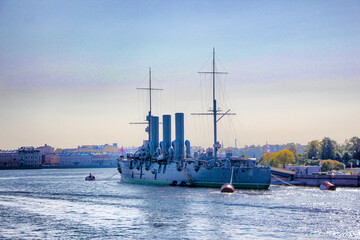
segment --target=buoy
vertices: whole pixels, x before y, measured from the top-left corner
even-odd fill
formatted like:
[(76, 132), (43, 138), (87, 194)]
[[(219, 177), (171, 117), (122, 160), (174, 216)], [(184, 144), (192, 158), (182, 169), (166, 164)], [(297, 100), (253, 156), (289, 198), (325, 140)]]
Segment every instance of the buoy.
[(232, 167), (231, 177), (229, 185), (228, 183), (223, 184), (221, 188), (221, 192), (224, 193), (224, 192), (227, 193), (234, 193), (235, 189), (233, 185), (232, 186), (233, 174), (233, 168), (235, 167)]
[(320, 185), (320, 190), (336, 190), (336, 186), (333, 184), (329, 182), (325, 181)]
[(221, 188), (221, 192), (224, 193), (224, 192), (227, 193), (234, 193), (235, 189), (233, 185), (231, 184), (223, 184)]

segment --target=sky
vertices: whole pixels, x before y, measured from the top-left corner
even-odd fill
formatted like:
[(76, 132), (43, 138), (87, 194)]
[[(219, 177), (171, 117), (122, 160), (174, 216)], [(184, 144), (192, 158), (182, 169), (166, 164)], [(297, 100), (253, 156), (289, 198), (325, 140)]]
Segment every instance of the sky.
[(234, 146), (237, 138), (237, 146), (294, 143), (306, 144), (311, 141), (329, 137), (340, 143), (354, 136), (360, 136), (360, 1), (127, 1), (97, 1), (85, 0), (63, 1), (34, 1), (0, 0), (0, 149), (16, 149), (22, 146), (42, 146), (46, 144), (59, 148), (117, 143), (121, 146), (139, 146), (147, 136), (144, 130), (145, 125), (129, 125), (130, 122), (144, 121), (149, 107), (148, 92), (135, 89), (148, 86), (149, 66), (152, 71), (152, 86), (163, 90), (153, 92), (153, 113), (158, 116), (180, 112), (185, 113), (185, 137), (194, 145), (207, 147), (213, 144), (212, 121), (210, 117), (189, 115), (194, 112), (206, 112), (212, 107), (211, 76), (197, 73), (212, 70), (212, 50), (216, 51), (216, 70), (229, 73), (217, 76), (216, 97), (222, 111), (232, 110), (237, 116), (225, 116), (218, 123), (218, 141), (226, 146)]

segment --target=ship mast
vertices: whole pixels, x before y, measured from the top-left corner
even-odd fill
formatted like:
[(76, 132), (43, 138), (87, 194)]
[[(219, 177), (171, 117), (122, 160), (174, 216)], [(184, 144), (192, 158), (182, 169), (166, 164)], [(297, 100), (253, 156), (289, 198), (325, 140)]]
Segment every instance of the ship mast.
[(151, 96), (152, 91), (151, 84), (151, 69), (149, 66), (149, 91), (150, 101), (148, 120), (149, 126), (148, 124), (149, 133), (148, 131), (149, 135), (149, 144), (151, 140), (151, 103), (152, 105)]
[[(215, 48), (213, 48), (213, 58), (212, 71), (210, 72), (199, 72), (197, 73), (204, 74), (212, 74), (213, 90), (213, 108), (212, 113), (208, 114), (209, 113), (193, 113), (190, 115), (213, 115), (214, 129), (214, 142), (213, 146), (214, 150), (214, 158), (216, 161), (217, 157), (217, 152), (218, 150), (221, 146), (219, 142), (217, 140), (217, 123), (223, 116), (228, 115), (235, 115), (235, 113), (229, 113), (230, 109), (226, 112), (224, 113), (218, 112), (217, 107), (216, 101), (215, 86), (216, 86), (215, 77), (216, 74), (228, 74), (228, 72), (217, 72), (215, 69)], [(218, 113), (223, 115), (219, 118), (218, 120), (217, 117)]]
[(149, 110), (147, 118), (147, 122), (133, 122), (129, 124), (148, 124), (148, 126), (146, 130), (148, 133), (149, 143), (151, 140), (151, 127), (152, 109), (152, 91), (157, 90), (162, 90), (164, 89), (156, 88), (152, 88), (151, 73), (151, 67), (149, 67), (149, 87), (147, 88), (135, 88), (138, 90), (148, 90), (149, 92)]
[(214, 130), (214, 146), (213, 144), (214, 149), (214, 153), (215, 161), (217, 158), (217, 151), (218, 147), (217, 136), (217, 110), (215, 94), (215, 48), (213, 48), (213, 69), (212, 73), (213, 83), (213, 112)]

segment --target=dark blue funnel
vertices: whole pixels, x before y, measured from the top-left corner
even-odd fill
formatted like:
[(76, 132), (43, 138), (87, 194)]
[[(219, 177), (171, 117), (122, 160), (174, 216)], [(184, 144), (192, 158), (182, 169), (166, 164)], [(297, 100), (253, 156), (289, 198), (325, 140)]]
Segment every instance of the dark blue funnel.
[(178, 141), (179, 145), (179, 147), (177, 151), (176, 152), (175, 158), (178, 159), (182, 159), (184, 156), (184, 113), (176, 113), (175, 115), (176, 133), (176, 140)]
[(153, 144), (153, 149), (151, 150), (155, 151), (158, 148), (159, 144), (159, 117), (153, 116), (151, 118), (151, 125), (150, 129), (151, 133), (151, 138), (150, 140)]
[(163, 139), (165, 146), (163, 150), (165, 154), (166, 152), (167, 154), (169, 147), (171, 147), (171, 115), (163, 115)]

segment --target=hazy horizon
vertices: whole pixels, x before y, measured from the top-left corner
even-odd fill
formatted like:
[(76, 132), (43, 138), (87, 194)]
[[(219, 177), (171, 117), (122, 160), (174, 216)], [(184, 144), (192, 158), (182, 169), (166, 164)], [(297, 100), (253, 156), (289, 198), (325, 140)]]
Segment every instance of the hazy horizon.
[(119, 146), (139, 146), (146, 137), (143, 125), (129, 125), (129, 122), (144, 121), (148, 106), (148, 94), (135, 89), (148, 86), (148, 68), (152, 67), (153, 87), (165, 89), (153, 94), (153, 115), (172, 114), (172, 124), (174, 129), (174, 112), (185, 112), (185, 138), (190, 140), (192, 145), (208, 147), (212, 145), (212, 120), (208, 117), (191, 116), (190, 112), (206, 112), (211, 106), (211, 78), (197, 73), (211, 70), (212, 48), (216, 49), (217, 70), (230, 72), (227, 76), (220, 76), (217, 82), (217, 104), (225, 111), (230, 108), (237, 116), (226, 116), (219, 121), (219, 142), (227, 146), (234, 146), (237, 137), (238, 146), (294, 143), (306, 144), (311, 141), (329, 137), (340, 143), (355, 136), (360, 136), (360, 1), (274, 1), (108, 1), (14, 1), (0, 0), (0, 149), (16, 149), (22, 146), (42, 146), (46, 144), (59, 148), (118, 143)]

